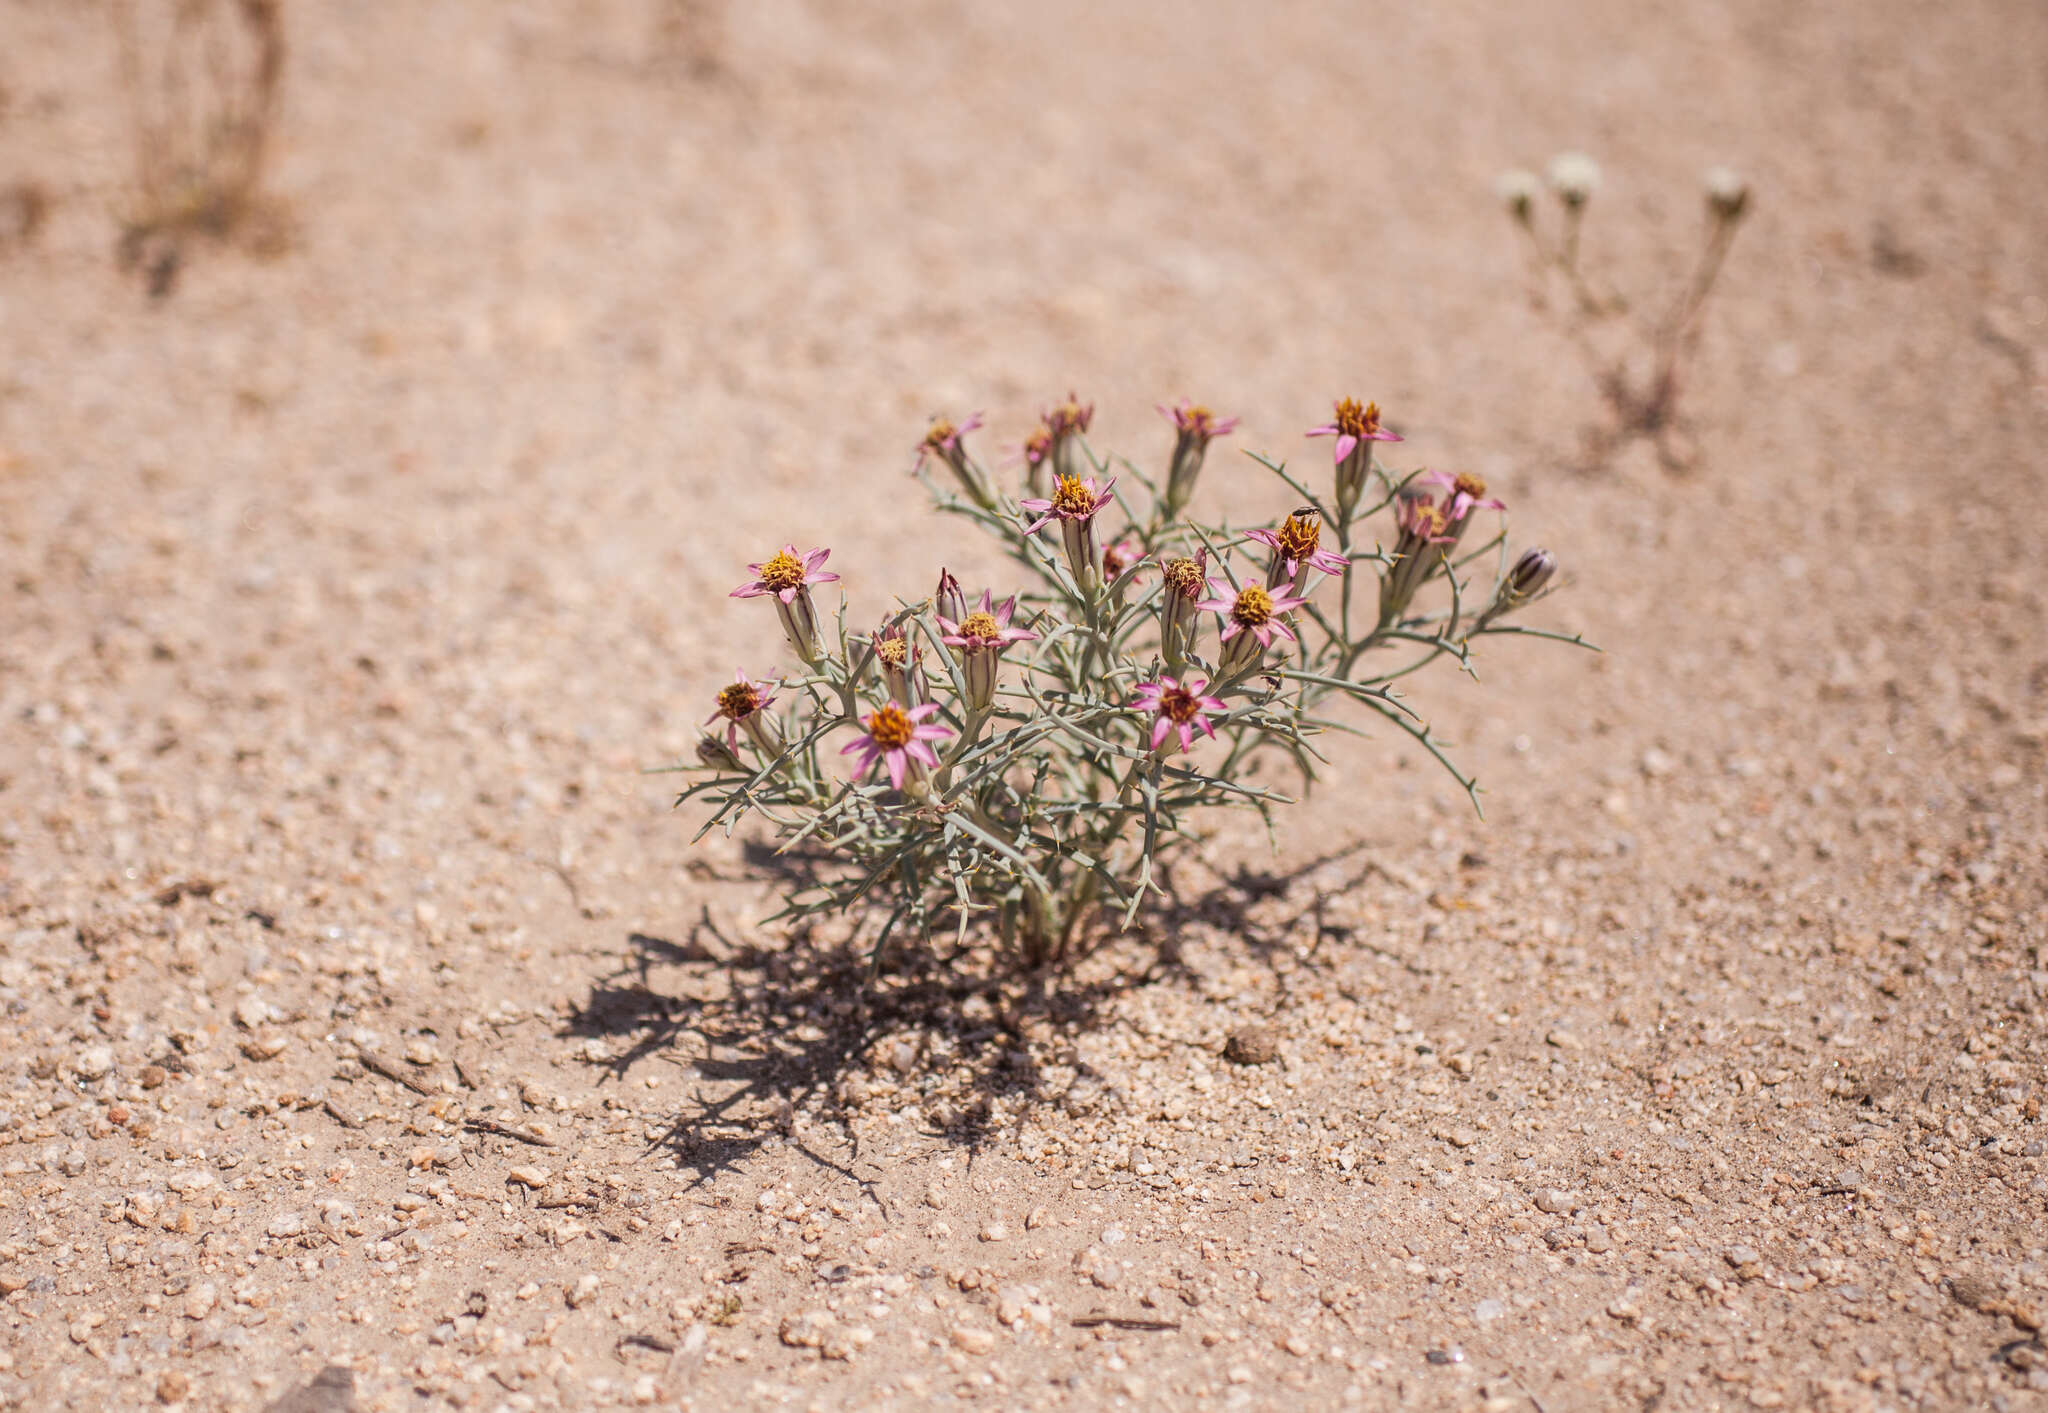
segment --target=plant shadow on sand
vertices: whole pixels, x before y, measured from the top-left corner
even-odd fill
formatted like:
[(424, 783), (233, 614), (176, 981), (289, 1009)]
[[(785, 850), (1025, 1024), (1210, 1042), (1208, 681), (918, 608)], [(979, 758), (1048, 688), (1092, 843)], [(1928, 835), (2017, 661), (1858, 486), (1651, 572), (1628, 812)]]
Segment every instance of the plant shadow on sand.
[[(605, 1042), (606, 1055), (591, 1059), (619, 1080), (645, 1061), (664, 1061), (685, 1068), (693, 1094), (651, 1146), (667, 1152), (701, 1184), (780, 1141), (866, 1188), (871, 1185), (809, 1143), (797, 1118), (838, 1120), (878, 1099), (920, 1104), (922, 1135), (973, 1150), (1051, 1107), (1077, 1113), (1112, 1087), (1074, 1052), (1073, 1039), (1109, 1022), (1115, 1000), (1127, 992), (1165, 980), (1191, 979), (1177, 942), (1190, 927), (1233, 940), (1261, 960), (1292, 947), (1303, 919), (1314, 917), (1316, 945), (1296, 965), (1321, 973), (1320, 944), (1348, 934), (1323, 918), (1324, 903), (1365, 876), (1295, 903), (1297, 885), (1350, 850), (1279, 872), (1238, 871), (1182, 893), (1167, 874), (1168, 895), (1121, 938), (1111, 933), (1085, 962), (1066, 972), (1025, 972), (1006, 966), (992, 947), (974, 942), (956, 951), (895, 941), (880, 958), (858, 936), (830, 942), (799, 925), (780, 949), (732, 940), (705, 912), (680, 941), (632, 932), (623, 965), (599, 979), (560, 1033)], [(802, 872), (815, 865), (786, 857), (748, 860), (777, 872)], [(856, 1138), (848, 1162), (861, 1161)], [(1074, 1074), (1064, 1084), (1049, 1070)]]

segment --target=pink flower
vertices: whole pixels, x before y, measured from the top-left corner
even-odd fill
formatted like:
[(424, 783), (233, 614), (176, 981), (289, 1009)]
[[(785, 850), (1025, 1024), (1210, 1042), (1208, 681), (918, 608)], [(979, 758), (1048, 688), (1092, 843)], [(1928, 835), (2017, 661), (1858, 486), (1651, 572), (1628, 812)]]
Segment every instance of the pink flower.
[(1104, 547), (1102, 554), (1103, 578), (1113, 584), (1128, 574), (1135, 574), (1146, 558), (1143, 548), (1137, 541), (1127, 535)]
[(1354, 399), (1347, 397), (1335, 403), (1333, 422), (1308, 430), (1307, 436), (1336, 436), (1333, 461), (1342, 464), (1362, 441), (1401, 442), (1401, 437), (1380, 427), (1380, 411), (1375, 403), (1367, 403), (1362, 406)]
[(1486, 498), (1486, 483), (1478, 477), (1462, 473), (1454, 475), (1443, 471), (1433, 471), (1420, 478), (1423, 482), (1443, 486), (1449, 493), (1441, 510), (1447, 523), (1455, 529), (1473, 509), (1504, 510), (1504, 501)]
[(993, 602), (991, 590), (985, 590), (978, 610), (957, 621), (938, 615), (939, 626), (944, 630), (943, 643), (969, 651), (993, 649), (999, 651), (1016, 642), (1037, 639), (1040, 635), (1032, 630), (1010, 626), (1016, 602), (1014, 595), (997, 605)]
[(1057, 475), (1051, 499), (1023, 499), (1019, 507), (1040, 516), (1024, 528), (1028, 536), (1055, 519), (1059, 519), (1068, 563), (1078, 587), (1084, 595), (1091, 595), (1100, 581), (1092, 519), (1114, 499), (1115, 476), (1098, 493), (1093, 478)]
[(882, 678), (892, 700), (906, 709), (921, 703), (929, 695), (921, 665), (922, 647), (908, 637), (904, 624), (886, 623), (872, 635), (870, 641)]
[(1269, 648), (1275, 635), (1294, 641), (1296, 636), (1279, 616), (1303, 605), (1306, 599), (1290, 596), (1276, 597), (1260, 585), (1250, 584), (1242, 588), (1233, 599), (1216, 598), (1199, 603), (1198, 607), (1223, 614), (1221, 640), (1224, 645), (1218, 670), (1231, 680), (1255, 669), (1264, 651)]
[(1230, 433), (1239, 424), (1236, 417), (1217, 417), (1208, 408), (1193, 404), (1185, 397), (1174, 408), (1158, 407), (1160, 413), (1174, 423), (1178, 435), (1170, 463), (1165, 500), (1169, 518), (1177, 515), (1194, 491), (1209, 441)]
[(1038, 639), (1036, 631), (1010, 626), (1016, 602), (1015, 595), (995, 606), (991, 591), (985, 591), (979, 609), (957, 620), (938, 615), (939, 626), (944, 630), (943, 643), (958, 649), (966, 683), (967, 708), (977, 712), (986, 710), (993, 702), (1002, 652), (1013, 643)]
[(917, 449), (917, 459), (913, 471), (922, 470), (929, 458), (936, 457), (951, 469), (971, 499), (985, 508), (994, 508), (995, 501), (981, 473), (967, 455), (963, 443), (964, 435), (982, 426), (982, 416), (978, 412), (957, 427), (945, 417), (935, 417)]
[(1212, 591), (1206, 568), (1207, 550), (1204, 546), (1192, 558), (1181, 557), (1166, 561), (1162, 567), (1163, 585), (1161, 595), (1161, 651), (1167, 665), (1178, 670), (1195, 648), (1202, 602)]
[(922, 467), (929, 456), (935, 455), (947, 460), (960, 450), (964, 435), (983, 426), (983, 414), (976, 413), (957, 426), (943, 416), (934, 417), (923, 440), (919, 444), (917, 466)]
[(1455, 537), (1448, 532), (1450, 525), (1448, 518), (1427, 492), (1399, 496), (1396, 508), (1397, 524), (1400, 534), (1397, 541), (1396, 554), (1404, 557), (1422, 545), (1452, 543)]
[(1375, 403), (1360, 404), (1348, 396), (1336, 403), (1334, 421), (1308, 431), (1307, 436), (1335, 436), (1334, 454), (1337, 521), (1340, 526), (1348, 527), (1372, 470), (1373, 442), (1400, 442), (1401, 437), (1381, 428), (1379, 410)]
[(902, 790), (905, 776), (917, 767), (936, 769), (940, 762), (928, 742), (952, 737), (955, 733), (945, 726), (922, 724), (940, 709), (936, 703), (926, 703), (907, 710), (891, 702), (879, 707), (864, 719), (865, 734), (842, 749), (842, 755), (862, 753), (861, 768), (864, 772), (881, 759), (887, 770), (892, 788)]
[(1205, 681), (1189, 678), (1184, 683), (1171, 677), (1161, 677), (1157, 681), (1140, 685), (1130, 704), (1136, 710), (1153, 712), (1155, 717), (1150, 736), (1151, 749), (1157, 751), (1177, 729), (1182, 752), (1191, 750), (1194, 732), (1199, 729), (1213, 740), (1215, 733), (1206, 713), (1227, 711), (1227, 704), (1214, 696), (1204, 695)]
[(1173, 408), (1157, 405), (1157, 410), (1175, 425), (1177, 432), (1183, 435), (1197, 437), (1205, 444), (1210, 440), (1231, 434), (1241, 420), (1236, 417), (1218, 417), (1207, 407), (1192, 403), (1188, 398), (1182, 398)]
[(1311, 506), (1293, 513), (1277, 531), (1262, 529), (1248, 531), (1246, 536), (1276, 551), (1268, 576), (1268, 589), (1291, 583), (1298, 593), (1303, 585), (1307, 569), (1341, 577), (1349, 563), (1342, 554), (1319, 548), (1321, 517)]
[(838, 574), (817, 572), (830, 556), (829, 548), (813, 549), (798, 557), (792, 544), (765, 561), (748, 565), (748, 569), (756, 575), (755, 580), (730, 592), (730, 597), (755, 597), (772, 593), (784, 604), (794, 603), (801, 589), (808, 584), (839, 581)]
[(839, 575), (819, 571), (831, 552), (825, 548), (812, 549), (799, 558), (792, 544), (765, 561), (747, 566), (756, 576), (755, 580), (731, 591), (730, 597), (756, 597), (770, 594), (776, 598), (779, 619), (791, 645), (805, 662), (816, 664), (821, 652), (816, 616), (808, 585), (838, 581)]
[(766, 754), (773, 755), (780, 749), (780, 743), (775, 740), (764, 715), (775, 699), (770, 689), (776, 684), (751, 682), (742, 671), (736, 671), (733, 684), (718, 692), (714, 713), (705, 719), (705, 725), (722, 718), (728, 722), (725, 739), (727, 747), (736, 752), (739, 731), (744, 726), (751, 741)]
[(1289, 596), (1275, 597), (1259, 585), (1247, 585), (1232, 599), (1216, 598), (1198, 603), (1197, 608), (1218, 612), (1224, 619), (1220, 640), (1227, 643), (1242, 632), (1255, 636), (1261, 648), (1269, 647), (1276, 634), (1291, 641), (1296, 637), (1280, 616), (1307, 603), (1304, 598)]
[(1087, 522), (1114, 500), (1113, 487), (1117, 478), (1112, 477), (1100, 493), (1096, 491), (1094, 478), (1059, 477), (1051, 499), (1027, 499), (1020, 501), (1020, 508), (1039, 514), (1039, 518), (1025, 527), (1025, 534), (1034, 533), (1055, 518), (1068, 522)]

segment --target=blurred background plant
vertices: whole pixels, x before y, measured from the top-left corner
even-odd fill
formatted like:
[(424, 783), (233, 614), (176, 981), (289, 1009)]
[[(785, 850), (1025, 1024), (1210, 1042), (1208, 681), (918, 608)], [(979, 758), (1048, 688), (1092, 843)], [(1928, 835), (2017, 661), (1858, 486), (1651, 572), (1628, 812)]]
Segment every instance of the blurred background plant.
[[(1666, 469), (1687, 469), (1695, 460), (1677, 411), (1687, 368), (1697, 351), (1705, 309), (1751, 201), (1746, 179), (1729, 168), (1716, 167), (1703, 175), (1705, 229), (1692, 267), (1660, 315), (1645, 314), (1610, 281), (1590, 273), (1582, 256), (1582, 230), (1603, 178), (1598, 164), (1584, 153), (1564, 152), (1552, 159), (1544, 179), (1520, 169), (1502, 175), (1497, 190), (1513, 223), (1525, 236), (1538, 297), (1558, 313), (1564, 328), (1585, 361), (1612, 419), (1589, 437), (1590, 461), (1600, 465), (1620, 445), (1637, 437), (1651, 441)], [(1546, 187), (1555, 201), (1555, 215), (1546, 221), (1541, 214)]]
[[(1183, 517), (1211, 444), (1236, 424), (1188, 402), (1162, 409), (1175, 434), (1159, 481), (1125, 458), (1099, 459), (1084, 440), (1094, 409), (1071, 396), (1045, 414), (1023, 446), (1024, 496), (1012, 500), (965, 446), (980, 418), (934, 421), (918, 449), (918, 469), (940, 508), (991, 536), (1019, 568), (1023, 587), (983, 589), (976, 600), (935, 563), (936, 591), (900, 605), (869, 633), (822, 621), (812, 586), (836, 582), (825, 550), (787, 547), (755, 564), (734, 597), (769, 599), (800, 668), (778, 683), (739, 676), (718, 694), (692, 769), (703, 774), (676, 802), (704, 795), (715, 807), (698, 834), (758, 814), (774, 828), (781, 849), (822, 853), (838, 867), (787, 892), (781, 918), (845, 912), (870, 899), (883, 919), (873, 954), (906, 922), (925, 936), (949, 924), (962, 947), (977, 924), (989, 922), (1006, 955), (1030, 968), (1066, 963), (1085, 951), (1099, 913), (1130, 925), (1150, 898), (1167, 899), (1165, 862), (1193, 838), (1195, 812), (1216, 805), (1251, 807), (1277, 832), (1286, 783), (1316, 779), (1321, 732), (1356, 730), (1331, 709), (1360, 708), (1393, 725), (1442, 765), (1477, 804), (1478, 788), (1397, 689), (1421, 669), (1447, 662), (1473, 675), (1477, 640), (1507, 633), (1583, 641), (1505, 621), (1548, 592), (1557, 562), (1542, 548), (1511, 555), (1506, 529), (1471, 534), (1482, 512), (1505, 509), (1474, 476), (1385, 469), (1376, 449), (1400, 441), (1373, 406), (1347, 398), (1308, 436), (1332, 439), (1330, 476), (1301, 479), (1280, 462), (1254, 455), (1297, 508), (1246, 528)], [(858, 756), (851, 780), (827, 768), (832, 754)]]
[(286, 48), (279, 0), (116, 0), (112, 13), (134, 145), (134, 172), (122, 215), (118, 255), (124, 268), (141, 272), (153, 297), (171, 293), (192, 239), (239, 240), (261, 256), (279, 253), (289, 238), (282, 208), (261, 191), (278, 115)]

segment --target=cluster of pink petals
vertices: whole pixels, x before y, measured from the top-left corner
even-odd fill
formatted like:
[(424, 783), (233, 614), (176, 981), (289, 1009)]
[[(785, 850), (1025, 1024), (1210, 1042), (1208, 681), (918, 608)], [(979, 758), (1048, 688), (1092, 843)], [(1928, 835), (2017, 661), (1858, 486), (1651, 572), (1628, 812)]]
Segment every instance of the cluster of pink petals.
[[(864, 772), (880, 760), (884, 763), (893, 788), (901, 789), (906, 772), (912, 760), (934, 770), (940, 763), (929, 742), (948, 738), (956, 734), (946, 726), (922, 724), (940, 709), (936, 703), (926, 703), (906, 710), (892, 704), (881, 707), (864, 718), (865, 733), (842, 749), (842, 756), (861, 752), (860, 767)], [(909, 722), (908, 738), (899, 742), (891, 730), (887, 743), (876, 740), (877, 721), (891, 716)]]
[(1175, 425), (1178, 432), (1193, 435), (1208, 440), (1228, 435), (1236, 428), (1240, 421), (1239, 417), (1217, 417), (1206, 408), (1195, 404), (1184, 396), (1173, 408), (1156, 405), (1158, 411)]
[[(1115, 498), (1113, 490), (1117, 477), (1112, 477), (1098, 493), (1093, 478), (1062, 477), (1052, 499), (1024, 499), (1019, 502), (1021, 509), (1038, 514), (1040, 518), (1025, 527), (1025, 534), (1034, 533), (1054, 519), (1088, 522)], [(1086, 508), (1076, 504), (1062, 504), (1063, 494), (1071, 495), (1070, 486), (1085, 492)]]
[(1120, 582), (1140, 569), (1148, 557), (1141, 546), (1129, 536), (1125, 536), (1104, 547), (1102, 558), (1104, 579), (1113, 582)]
[(1343, 463), (1362, 440), (1393, 442), (1401, 442), (1404, 438), (1379, 426), (1377, 420), (1377, 408), (1373, 407), (1369, 418), (1362, 416), (1354, 400), (1346, 399), (1337, 405), (1337, 415), (1332, 422), (1311, 429), (1304, 434), (1311, 437), (1331, 436), (1336, 438), (1333, 461)]
[[(739, 725), (742, 720), (768, 709), (775, 702), (771, 688), (778, 684), (770, 682), (752, 682), (743, 671), (735, 670), (734, 685), (747, 690), (729, 697), (730, 687), (719, 694), (719, 706), (703, 724), (708, 724), (722, 718), (727, 719), (726, 742), (730, 749), (737, 750)], [(736, 704), (730, 705), (734, 697), (751, 704), (743, 710), (735, 709)]]
[(970, 614), (957, 621), (935, 614), (944, 633), (942, 640), (946, 645), (970, 650), (1006, 648), (1016, 642), (1039, 639), (1040, 635), (1033, 630), (1010, 626), (1016, 603), (1015, 594), (998, 605), (992, 600), (992, 590), (985, 590), (977, 612), (994, 619), (1000, 631), (993, 635), (969, 633), (963, 631), (964, 626), (972, 622), (975, 615)]
[[(1280, 616), (1302, 606), (1308, 601), (1302, 597), (1276, 595), (1252, 586), (1233, 598), (1215, 598), (1199, 602), (1198, 608), (1218, 612), (1224, 619), (1219, 641), (1227, 643), (1241, 632), (1249, 632), (1256, 637), (1262, 648), (1270, 646), (1276, 634), (1291, 641), (1295, 640), (1295, 635)], [(1269, 609), (1263, 621), (1254, 623), (1244, 621), (1238, 617), (1236, 610), (1246, 594), (1255, 591), (1268, 599)]]
[(953, 426), (942, 418), (935, 418), (932, 424), (932, 431), (937, 431), (943, 426), (950, 429), (943, 435), (935, 438), (929, 433), (918, 445), (916, 466), (921, 468), (929, 456), (936, 454), (950, 454), (958, 450), (965, 435), (983, 426), (983, 413), (977, 412), (958, 425)]
[[(1305, 562), (1309, 567), (1328, 575), (1341, 576), (1348, 566), (1344, 556), (1334, 551), (1318, 548), (1308, 555)], [(1269, 529), (1255, 529), (1246, 532), (1247, 537), (1281, 553), (1284, 547), (1279, 533)], [(1298, 573), (1303, 562), (1288, 555), (1285, 559), (1285, 573), (1290, 579)]]
[(1213, 740), (1215, 733), (1206, 713), (1227, 711), (1227, 705), (1218, 698), (1204, 694), (1205, 680), (1190, 678), (1183, 683), (1171, 677), (1163, 677), (1139, 686), (1130, 704), (1136, 710), (1153, 712), (1155, 716), (1150, 738), (1151, 749), (1157, 750), (1177, 729), (1182, 752), (1191, 750), (1195, 730), (1199, 729)]
[[(729, 597), (755, 597), (772, 594), (786, 604), (792, 603), (803, 586), (815, 583), (838, 582), (839, 576), (835, 573), (823, 573), (818, 570), (829, 559), (830, 548), (815, 548), (799, 556), (792, 545), (787, 545), (780, 556), (746, 566), (756, 576), (755, 580), (730, 592)], [(801, 568), (801, 577), (797, 583), (774, 585), (763, 578), (763, 571), (782, 556), (797, 561)]]
[(1471, 493), (1462, 482), (1480, 484), (1446, 471), (1432, 471), (1420, 478), (1424, 482), (1444, 487), (1447, 493), (1445, 502), (1440, 508), (1449, 524), (1455, 525), (1474, 509), (1504, 510), (1504, 502), (1495, 498), (1481, 498)]
[(1403, 495), (1398, 499), (1396, 507), (1397, 526), (1405, 537), (1411, 537), (1420, 543), (1439, 544), (1455, 542), (1456, 536), (1446, 533), (1450, 523), (1441, 508), (1437, 507), (1430, 495), (1425, 493), (1416, 495)]

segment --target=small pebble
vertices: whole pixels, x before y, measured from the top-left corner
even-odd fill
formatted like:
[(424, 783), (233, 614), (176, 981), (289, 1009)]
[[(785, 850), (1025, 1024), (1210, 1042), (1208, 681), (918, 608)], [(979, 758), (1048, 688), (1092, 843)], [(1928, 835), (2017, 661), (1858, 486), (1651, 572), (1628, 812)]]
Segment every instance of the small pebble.
[(1536, 1197), (1536, 1207), (1545, 1214), (1560, 1215), (1569, 1213), (1575, 1205), (1575, 1200), (1572, 1194), (1561, 1189), (1552, 1188), (1543, 1191)]
[(565, 1301), (571, 1309), (580, 1309), (595, 1298), (601, 1285), (600, 1277), (595, 1274), (584, 1274), (572, 1285), (565, 1288)]
[(100, 1080), (114, 1069), (114, 1052), (110, 1045), (97, 1045), (85, 1049), (76, 1056), (71, 1067), (78, 1078), (88, 1081)]
[(1248, 1025), (1234, 1030), (1227, 1038), (1224, 1051), (1225, 1057), (1232, 1062), (1241, 1065), (1261, 1065), (1273, 1062), (1279, 1056), (1279, 1036), (1273, 1028), (1265, 1025)]
[(993, 1332), (983, 1328), (962, 1325), (954, 1327), (950, 1333), (950, 1342), (958, 1349), (971, 1355), (985, 1355), (994, 1349), (996, 1336)]

